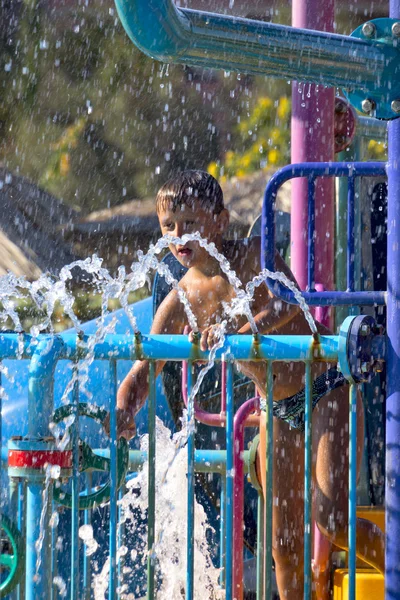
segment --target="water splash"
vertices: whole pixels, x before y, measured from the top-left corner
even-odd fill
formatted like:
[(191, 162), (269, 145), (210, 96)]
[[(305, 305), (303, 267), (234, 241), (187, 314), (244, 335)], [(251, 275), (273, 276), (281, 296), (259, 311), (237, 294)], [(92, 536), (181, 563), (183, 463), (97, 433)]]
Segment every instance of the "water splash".
[[(156, 493), (159, 500), (156, 504), (155, 533), (156, 542), (152, 550), (156, 563), (159, 585), (156, 597), (160, 600), (180, 599), (185, 597), (186, 575), (186, 528), (181, 526), (187, 520), (187, 479), (181, 475), (186, 471), (187, 461), (187, 452), (184, 448), (175, 461), (171, 460), (176, 451), (176, 446), (181, 446), (188, 433), (184, 422), (182, 430), (171, 437), (171, 433), (157, 417), (156, 424), (156, 456), (162, 456), (164, 460), (156, 460)], [(213, 566), (206, 533), (211, 529), (206, 516), (203, 506), (196, 502), (195, 507), (195, 591), (194, 596), (195, 600), (219, 600), (224, 598), (224, 593), (218, 584), (219, 569)], [(135, 530), (138, 510), (145, 519), (148, 503), (148, 470), (146, 465), (127, 485), (128, 491), (120, 502), (124, 522), (129, 537), (129, 529)], [(134, 580), (125, 582), (126, 588), (132, 594), (125, 598), (137, 598), (133, 591)], [(148, 438), (146, 434), (141, 440), (141, 450), (148, 451)], [(171, 462), (171, 466), (165, 478), (165, 461)], [(96, 600), (103, 600), (103, 597), (95, 595)]]
[(45, 479), (44, 488), (42, 494), (42, 508), (39, 525), (40, 529), (39, 538), (35, 543), (36, 557), (36, 570), (33, 579), (36, 582), (40, 582), (40, 570), (42, 558), (42, 549), (46, 531), (45, 524), (49, 501), (49, 487), (53, 479), (57, 479), (60, 477), (61, 469), (59, 465), (47, 465), (45, 473)]
[(61, 598), (65, 598), (67, 595), (67, 587), (66, 583), (61, 576), (55, 576), (53, 579), (53, 583), (58, 589), (58, 593)]

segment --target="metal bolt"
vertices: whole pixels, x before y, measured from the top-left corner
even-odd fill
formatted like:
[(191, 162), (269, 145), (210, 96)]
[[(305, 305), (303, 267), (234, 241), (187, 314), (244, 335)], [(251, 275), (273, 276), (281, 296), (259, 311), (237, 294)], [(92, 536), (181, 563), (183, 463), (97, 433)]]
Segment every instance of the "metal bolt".
[(400, 113), (400, 99), (396, 99), (391, 102), (391, 108), (393, 112), (397, 114)]
[(376, 103), (371, 99), (367, 98), (362, 101), (361, 106), (363, 112), (368, 113), (372, 112), (375, 109), (376, 105)]
[(338, 114), (345, 114), (347, 110), (347, 107), (345, 103), (346, 102), (340, 101), (336, 103), (335, 104), (335, 113)]
[(394, 22), (392, 26), (392, 32), (393, 36), (398, 37), (400, 37), (400, 22)]
[(376, 27), (374, 23), (370, 22), (366, 22), (362, 27), (362, 32), (365, 37), (369, 37), (369, 38), (374, 36), (376, 31)]
[(367, 362), (363, 362), (361, 365), (361, 372), (365, 374), (365, 373), (369, 373), (370, 369), (370, 364)]
[(363, 336), (367, 336), (371, 333), (371, 329), (369, 325), (365, 323), (361, 325), (360, 330), (360, 334)]
[(347, 141), (347, 137), (348, 136), (339, 134), (335, 136), (335, 142), (339, 145), (341, 145), (343, 144)]

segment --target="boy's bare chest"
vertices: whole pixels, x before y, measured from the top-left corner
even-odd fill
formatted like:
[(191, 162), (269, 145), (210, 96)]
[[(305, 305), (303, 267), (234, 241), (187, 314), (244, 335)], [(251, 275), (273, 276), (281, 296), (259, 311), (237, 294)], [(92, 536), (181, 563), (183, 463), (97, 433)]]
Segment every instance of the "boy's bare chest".
[[(230, 320), (226, 311), (226, 305), (229, 305), (236, 296), (236, 293), (232, 285), (222, 275), (210, 278), (194, 278), (185, 282), (185, 290), (193, 311), (198, 321), (199, 328), (203, 328), (226, 319)], [(235, 319), (235, 325), (239, 327), (246, 322), (246, 317)], [(257, 312), (257, 298), (255, 298), (255, 303), (252, 304), (252, 310)], [(248, 281), (245, 280), (242, 287), (243, 289)]]

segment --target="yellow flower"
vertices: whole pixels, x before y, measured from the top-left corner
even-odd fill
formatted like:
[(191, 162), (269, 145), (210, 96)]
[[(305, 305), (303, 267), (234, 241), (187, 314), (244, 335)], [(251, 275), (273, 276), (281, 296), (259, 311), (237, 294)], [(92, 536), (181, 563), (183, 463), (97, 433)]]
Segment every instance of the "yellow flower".
[(280, 160), (280, 155), (279, 151), (275, 149), (271, 149), (268, 153), (268, 163), (272, 165), (277, 165)]
[(271, 138), (272, 142), (276, 144), (276, 143), (281, 141), (282, 134), (279, 128), (275, 127), (271, 130)]
[(251, 157), (249, 154), (245, 154), (240, 162), (243, 168), (248, 168), (251, 164)]
[(227, 151), (225, 157), (225, 164), (228, 168), (232, 166), (233, 166), (235, 159), (235, 153), (232, 151)]
[(279, 103), (277, 109), (277, 117), (282, 121), (286, 119), (289, 114), (290, 108), (290, 102), (288, 97), (284, 96), (282, 96), (279, 101)]
[(258, 105), (262, 110), (266, 110), (272, 107), (272, 100), (268, 97), (260, 97), (258, 101)]
[(219, 172), (219, 167), (217, 163), (218, 162), (212, 162), (208, 165), (207, 169), (208, 173), (214, 177), (214, 178), (218, 178)]
[(70, 156), (68, 152), (63, 152), (60, 157), (60, 161), (59, 166), (60, 175), (63, 177), (67, 176), (70, 169)]

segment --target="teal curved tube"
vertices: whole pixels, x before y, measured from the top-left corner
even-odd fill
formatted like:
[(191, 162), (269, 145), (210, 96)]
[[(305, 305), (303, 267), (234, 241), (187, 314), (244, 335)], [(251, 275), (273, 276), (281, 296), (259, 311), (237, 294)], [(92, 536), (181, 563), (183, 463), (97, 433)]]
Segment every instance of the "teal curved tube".
[(314, 82), (325, 85), (375, 89), (377, 80), (383, 82), (398, 62), (398, 51), (394, 48), (377, 41), (365, 40), (330, 33), (299, 29), (265, 22), (176, 7), (172, 0), (116, 0), (117, 11), (127, 33), (136, 46), (149, 56), (162, 62), (179, 63), (208, 68), (214, 68)]

